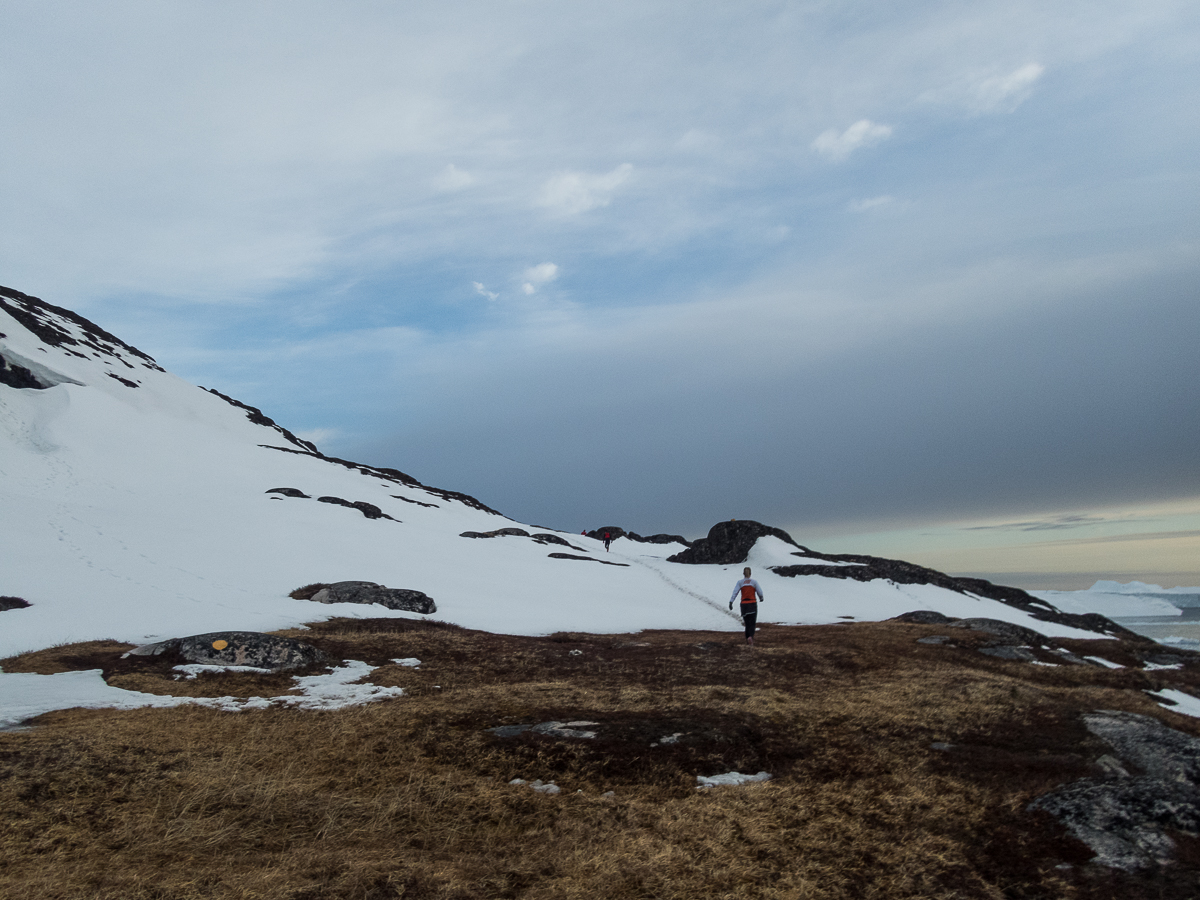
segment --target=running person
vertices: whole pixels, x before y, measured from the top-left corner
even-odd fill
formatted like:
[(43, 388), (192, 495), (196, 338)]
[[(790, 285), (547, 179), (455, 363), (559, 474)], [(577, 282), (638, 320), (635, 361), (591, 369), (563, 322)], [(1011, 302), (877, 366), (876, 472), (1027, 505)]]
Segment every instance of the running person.
[(732, 611), (734, 601), (740, 597), (740, 611), (745, 629), (746, 643), (753, 647), (757, 614), (758, 602), (765, 602), (765, 598), (758, 582), (751, 577), (751, 567), (746, 567), (743, 572), (744, 576), (735, 585), (729, 606)]

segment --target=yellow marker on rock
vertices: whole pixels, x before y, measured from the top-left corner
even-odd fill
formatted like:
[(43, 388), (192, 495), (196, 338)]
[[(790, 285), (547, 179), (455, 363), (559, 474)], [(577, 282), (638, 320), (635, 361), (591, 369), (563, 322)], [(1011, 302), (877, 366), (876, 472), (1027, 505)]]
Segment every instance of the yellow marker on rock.
[(217, 640), (213, 642), (212, 647), (217, 650), (222, 650), (226, 648), (229, 644), (224, 640)]

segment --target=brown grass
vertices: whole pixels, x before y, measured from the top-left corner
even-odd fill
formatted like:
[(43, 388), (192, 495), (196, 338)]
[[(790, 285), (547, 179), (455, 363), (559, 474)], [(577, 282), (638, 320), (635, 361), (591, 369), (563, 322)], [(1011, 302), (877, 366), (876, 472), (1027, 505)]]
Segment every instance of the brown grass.
[[(1106, 748), (1081, 727), (1080, 712), (1111, 707), (1158, 716), (1174, 727), (1198, 734), (1197, 721), (1163, 710), (1142, 692), (1171, 684), (1198, 692), (1200, 666), (1182, 672), (1034, 666), (914, 641), (937, 628), (892, 623), (765, 628), (757, 651), (743, 649), (736, 635), (692, 632), (509, 637), (408, 620), (337, 620), (287, 634), (311, 641), (333, 656), (379, 664), (372, 682), (405, 687), (404, 698), (343, 711), (318, 713), (279, 709), (233, 714), (204, 709), (65, 711), (42, 716), (32, 732), (0, 733), (0, 895), (8, 900), (253, 898), (265, 900), (456, 898), (1042, 898), (1193, 897), (1200, 861), (1195, 840), (1181, 839), (1179, 864), (1167, 872), (1121, 875), (1087, 864), (1089, 853), (1049, 818), (1025, 812), (1032, 797), (1090, 772)], [(176, 683), (164, 658), (119, 658), (128, 645), (105, 642), (57, 648), (1, 662), (6, 672), (101, 668), (111, 684), (161, 693), (272, 695), (290, 689), (288, 676), (218, 675)], [(550, 721), (599, 721), (595, 740), (494, 736), (489, 727)], [(699, 792), (694, 777), (730, 771), (773, 773), (772, 782)], [(563, 793), (551, 797), (509, 781), (556, 781)], [(395, 666), (391, 658), (421, 658), (420, 670)], [(1104, 641), (1089, 651), (1121, 654), (1119, 643)]]

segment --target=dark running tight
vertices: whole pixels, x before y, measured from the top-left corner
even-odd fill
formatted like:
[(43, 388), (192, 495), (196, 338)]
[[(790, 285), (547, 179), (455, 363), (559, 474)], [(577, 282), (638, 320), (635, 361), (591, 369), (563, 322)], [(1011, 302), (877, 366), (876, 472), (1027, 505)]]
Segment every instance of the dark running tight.
[(755, 633), (757, 614), (757, 603), (743, 607), (742, 617), (745, 629), (745, 637), (748, 639), (753, 637)]

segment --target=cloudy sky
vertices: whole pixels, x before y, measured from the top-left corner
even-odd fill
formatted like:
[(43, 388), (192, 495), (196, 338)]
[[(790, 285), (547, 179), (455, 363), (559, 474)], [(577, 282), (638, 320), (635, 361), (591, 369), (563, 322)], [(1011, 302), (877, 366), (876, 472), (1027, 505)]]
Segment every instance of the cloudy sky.
[(0, 3), (0, 283), (82, 312), (188, 379), (251, 402), (332, 454), (400, 468), (429, 483), (468, 492), (520, 520), (570, 530), (607, 524), (700, 536), (718, 519), (751, 518), (777, 525), (819, 550), (875, 552), (1033, 587), (1084, 587), (1100, 576), (1197, 585), (1200, 572), (1200, 6), (1187, 0), (911, 2), (403, 2), (8, 2)]

